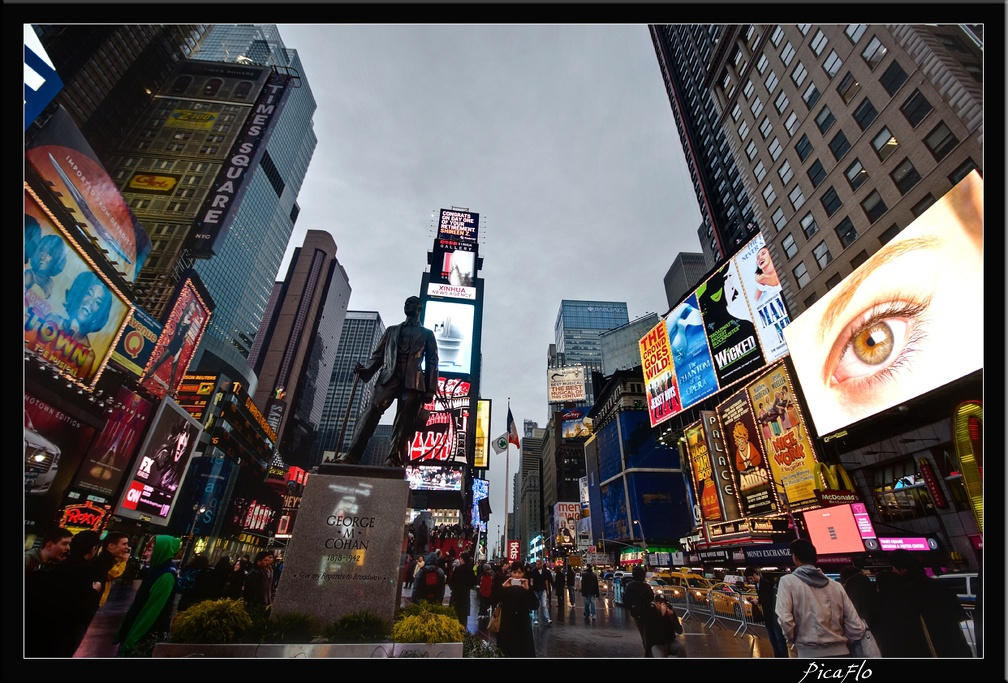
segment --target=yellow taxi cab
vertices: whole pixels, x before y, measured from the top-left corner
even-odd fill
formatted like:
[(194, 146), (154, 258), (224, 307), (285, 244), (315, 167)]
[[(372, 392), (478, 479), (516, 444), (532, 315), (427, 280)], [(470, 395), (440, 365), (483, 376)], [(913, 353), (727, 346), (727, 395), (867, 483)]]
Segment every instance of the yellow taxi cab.
[(762, 615), (758, 603), (758, 595), (754, 585), (734, 582), (726, 582), (722, 581), (713, 585), (710, 591), (712, 608), (716, 614), (741, 619), (743, 611), (747, 620), (762, 619)]
[(666, 596), (675, 601), (686, 601), (687, 597), (695, 603), (702, 603), (707, 601), (709, 591), (712, 585), (710, 580), (699, 574), (679, 571), (680, 572), (669, 572), (661, 578), (670, 585), (665, 589)]

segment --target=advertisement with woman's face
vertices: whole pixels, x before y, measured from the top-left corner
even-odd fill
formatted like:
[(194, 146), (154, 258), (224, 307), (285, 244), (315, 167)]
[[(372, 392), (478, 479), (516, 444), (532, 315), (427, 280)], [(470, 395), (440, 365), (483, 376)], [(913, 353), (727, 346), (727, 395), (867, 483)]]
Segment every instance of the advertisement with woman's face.
[(730, 260), (723, 265), (705, 282), (697, 288), (696, 294), (706, 331), (719, 384), (722, 389), (741, 379), (762, 367), (765, 363), (756, 331), (734, 262)]
[(790, 322), (788, 314), (781, 291), (781, 284), (768, 249), (765, 244), (763, 234), (759, 233), (735, 255), (734, 259), (759, 337), (767, 363), (772, 362), (784, 356), (787, 352), (787, 347), (784, 341), (783, 330)]
[(800, 385), (819, 436), (823, 436), (983, 368), (984, 311), (983, 244), (983, 182), (975, 170), (783, 330)]

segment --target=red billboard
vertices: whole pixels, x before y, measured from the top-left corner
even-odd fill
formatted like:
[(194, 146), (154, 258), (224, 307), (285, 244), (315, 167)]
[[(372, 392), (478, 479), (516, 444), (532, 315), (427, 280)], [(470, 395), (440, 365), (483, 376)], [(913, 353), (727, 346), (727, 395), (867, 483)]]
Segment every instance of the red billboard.
[(683, 409), (673, 363), (669, 337), (665, 319), (661, 319), (638, 343), (646, 392), (650, 425), (654, 427), (679, 412)]
[(984, 368), (984, 278), (983, 181), (975, 170), (785, 328), (784, 334), (801, 388), (819, 436), (824, 436)]
[(473, 400), (470, 381), (466, 380), (438, 376), (438, 390), (433, 401), (424, 405), (427, 417), (423, 426), (415, 432), (409, 449), (408, 464), (417, 465), (421, 463), (445, 465), (451, 464), (468, 465), (467, 446), (470, 419), (473, 415)]
[(162, 331), (145, 370), (141, 385), (156, 397), (173, 396), (181, 383), (211, 315), (208, 305), (200, 293), (190, 276), (183, 281), (173, 305), (169, 312)]
[(95, 271), (64, 236), (55, 219), (26, 188), (24, 206), (24, 338), (25, 350), (43, 359), (67, 378), (93, 388), (97, 381), (130, 313), (131, 303), (103, 274)]

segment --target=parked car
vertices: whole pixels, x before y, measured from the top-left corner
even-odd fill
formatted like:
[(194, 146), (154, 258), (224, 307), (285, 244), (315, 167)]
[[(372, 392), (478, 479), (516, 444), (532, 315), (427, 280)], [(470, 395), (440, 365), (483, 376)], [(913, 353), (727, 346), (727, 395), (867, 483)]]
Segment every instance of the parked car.
[(748, 584), (740, 584), (733, 582), (719, 582), (712, 587), (710, 593), (713, 608), (717, 614), (727, 615), (731, 614), (737, 619), (741, 618), (743, 611), (747, 620), (762, 619), (762, 613), (758, 605), (758, 596), (755, 586)]
[(40, 495), (47, 494), (57, 474), (61, 452), (55, 444), (36, 432), (29, 416), (25, 411), (24, 416), (25, 485), (26, 491), (31, 494)]
[(655, 578), (646, 579), (647, 584), (652, 588), (655, 597), (661, 595), (667, 597), (671, 595), (670, 591), (672, 587), (669, 583), (661, 579)]
[(708, 596), (708, 592), (712, 585), (711, 581), (701, 575), (687, 572), (672, 572), (667, 581), (669, 585), (669, 596), (674, 600), (685, 601), (688, 595), (693, 602), (706, 603)]
[(975, 607), (978, 576), (978, 572), (954, 572), (936, 576), (937, 580), (941, 581), (947, 585), (957, 594), (965, 609), (971, 609)]

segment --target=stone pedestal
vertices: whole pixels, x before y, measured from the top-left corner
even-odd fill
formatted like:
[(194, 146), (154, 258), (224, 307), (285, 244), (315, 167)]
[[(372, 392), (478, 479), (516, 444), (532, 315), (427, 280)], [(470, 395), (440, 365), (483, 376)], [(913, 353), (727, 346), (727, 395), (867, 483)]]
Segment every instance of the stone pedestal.
[(284, 554), (284, 566), (271, 610), (274, 615), (291, 612), (312, 614), (326, 625), (346, 614), (367, 611), (392, 624), (400, 590), (401, 554), (409, 490), (403, 469), (352, 465), (323, 465), (308, 478), (293, 531)]

